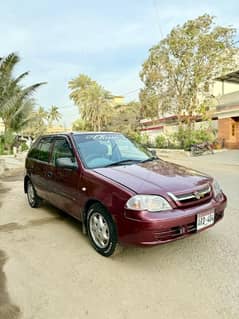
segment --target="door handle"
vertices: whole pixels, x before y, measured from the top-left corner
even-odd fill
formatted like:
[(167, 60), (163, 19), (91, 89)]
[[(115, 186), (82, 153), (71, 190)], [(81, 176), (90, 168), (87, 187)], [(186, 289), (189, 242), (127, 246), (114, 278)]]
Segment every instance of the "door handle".
[(48, 177), (52, 177), (53, 175), (53, 173), (52, 172), (48, 172), (47, 175)]

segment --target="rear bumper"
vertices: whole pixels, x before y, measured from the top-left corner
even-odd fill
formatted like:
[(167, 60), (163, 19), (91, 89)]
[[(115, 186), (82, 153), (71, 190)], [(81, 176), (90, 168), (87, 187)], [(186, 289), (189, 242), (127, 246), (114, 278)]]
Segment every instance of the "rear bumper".
[[(225, 194), (222, 201), (217, 202), (213, 199), (208, 203), (195, 207), (184, 209), (175, 209), (171, 211), (156, 213), (150, 213), (146, 211), (136, 212), (125, 210), (125, 216), (120, 227), (121, 231), (119, 234), (119, 240), (124, 244), (129, 244), (145, 246), (151, 246), (165, 243), (189, 236), (205, 230), (213, 226), (223, 218), (227, 202)], [(215, 212), (214, 224), (197, 231), (197, 214), (202, 213), (211, 212)]]

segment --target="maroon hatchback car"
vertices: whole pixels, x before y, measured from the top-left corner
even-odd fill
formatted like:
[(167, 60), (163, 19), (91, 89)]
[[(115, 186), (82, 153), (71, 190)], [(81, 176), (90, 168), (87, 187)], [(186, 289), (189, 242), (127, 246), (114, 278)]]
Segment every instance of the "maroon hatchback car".
[(92, 246), (101, 254), (105, 256), (111, 256), (115, 250), (117, 243), (149, 246), (169, 242), (207, 229), (222, 219), (227, 200), (218, 183), (211, 177), (200, 172), (164, 161), (154, 156), (147, 150), (131, 141), (120, 133), (99, 133), (76, 133), (60, 134), (40, 137), (32, 146), (27, 156), (26, 163), (26, 173), (24, 181), (24, 189), (31, 207), (38, 207), (43, 199), (73, 216), (82, 222), (84, 232), (88, 234)]

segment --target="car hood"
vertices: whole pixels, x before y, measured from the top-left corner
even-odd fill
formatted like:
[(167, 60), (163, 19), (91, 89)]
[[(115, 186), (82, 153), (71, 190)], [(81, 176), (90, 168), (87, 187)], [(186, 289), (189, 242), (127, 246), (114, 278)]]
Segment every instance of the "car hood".
[(150, 162), (137, 164), (99, 168), (94, 169), (94, 171), (128, 188), (138, 194), (151, 194), (160, 195), (168, 192), (179, 193), (198, 188), (212, 179), (207, 175), (191, 169), (158, 159)]

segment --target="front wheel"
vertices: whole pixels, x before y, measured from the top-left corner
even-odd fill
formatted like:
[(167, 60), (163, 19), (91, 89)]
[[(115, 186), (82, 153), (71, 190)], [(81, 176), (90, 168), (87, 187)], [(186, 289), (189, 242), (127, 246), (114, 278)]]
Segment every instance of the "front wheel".
[(114, 223), (111, 217), (103, 206), (97, 203), (91, 206), (88, 212), (87, 217), (87, 232), (91, 243), (95, 250), (102, 255), (106, 257), (110, 256), (114, 253), (117, 243), (117, 237), (116, 228)]
[(27, 185), (27, 196), (29, 204), (32, 208), (38, 208), (40, 205), (42, 200), (41, 199), (36, 193), (36, 192), (32, 183), (30, 180), (28, 180)]

